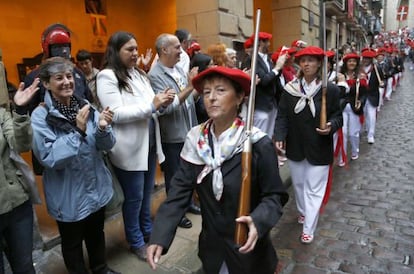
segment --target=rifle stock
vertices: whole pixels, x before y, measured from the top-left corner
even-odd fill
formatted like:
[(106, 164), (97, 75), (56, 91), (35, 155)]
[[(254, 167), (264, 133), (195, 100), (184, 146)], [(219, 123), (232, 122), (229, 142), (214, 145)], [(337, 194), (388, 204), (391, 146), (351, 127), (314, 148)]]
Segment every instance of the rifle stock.
[[(251, 74), (250, 92), (246, 122), (246, 133), (247, 137), (243, 148), (241, 166), (242, 164), (242, 176), (237, 217), (250, 215), (250, 208), (251, 176), (251, 169), (252, 149), (251, 136), (250, 136), (253, 125), (254, 104), (255, 102), (256, 84), (255, 80), (258, 50), (258, 40), (261, 10), (258, 8), (256, 16), (256, 24), (252, 57)], [(236, 222), (235, 235), (234, 240), (237, 246), (241, 246), (245, 244), (248, 234), (248, 228), (246, 224)]]
[[(238, 211), (238, 216), (247, 216), (250, 212), (250, 200), (251, 178), (251, 161), (252, 157), (251, 152), (246, 152), (242, 151), (242, 158), (241, 162), (242, 166), (242, 179), (241, 184), (240, 199)], [(236, 244), (240, 246), (244, 244), (247, 240), (248, 229), (246, 225), (238, 223), (236, 226), (235, 236), (235, 240)]]

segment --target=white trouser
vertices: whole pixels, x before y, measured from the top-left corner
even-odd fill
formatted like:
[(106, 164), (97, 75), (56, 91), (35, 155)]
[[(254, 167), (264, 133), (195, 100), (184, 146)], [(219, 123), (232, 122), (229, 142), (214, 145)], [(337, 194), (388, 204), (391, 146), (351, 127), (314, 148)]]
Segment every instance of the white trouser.
[(401, 72), (398, 72), (400, 73), (396, 73), (394, 76), (395, 80), (395, 85), (396, 87), (399, 83), (399, 81), (401, 76)]
[(365, 121), (366, 125), (367, 133), (368, 131), (367, 137), (370, 138), (375, 136), (376, 117), (377, 111), (376, 107), (374, 107), (367, 99), (364, 109)]
[(385, 97), (387, 100), (391, 99), (391, 97), (393, 89), (392, 82), (393, 84), (393, 77), (389, 77), (387, 80), (386, 92)]
[(328, 179), (329, 169), (329, 165), (316, 166), (311, 164), (305, 159), (298, 162), (296, 161), (288, 160), (289, 167), (291, 172), (292, 183), (294, 187), (297, 209), (301, 215), (305, 216), (303, 227), (303, 233), (310, 235), (313, 235), (317, 225), (320, 210), (325, 192)]
[[(359, 115), (355, 114), (352, 109), (349, 102), (343, 110), (343, 125), (342, 129), (343, 133), (343, 145), (345, 153), (347, 152), (347, 146), (348, 136), (351, 146), (351, 155), (357, 155), (359, 152), (360, 134), (361, 126), (360, 119)], [(339, 157), (339, 161), (343, 163), (344, 159), (342, 159), (342, 155), (340, 152)]]
[(379, 90), (379, 96), (380, 96), (379, 98), (379, 102), (378, 111), (382, 105), (383, 107), (384, 102), (383, 104), (383, 99), (384, 93), (385, 91), (383, 87), (380, 87)]
[(335, 151), (337, 146), (338, 140), (338, 134), (336, 130), (333, 135), (333, 149), (335, 153)]
[(219, 274), (229, 274), (229, 271), (227, 265), (225, 261), (224, 260), (219, 271)]
[(254, 118), (253, 125), (258, 128), (262, 131), (264, 132), (272, 139), (274, 132), (275, 123), (277, 115), (277, 108), (272, 108), (272, 110), (268, 112), (267, 112), (260, 110), (255, 110), (254, 114)]

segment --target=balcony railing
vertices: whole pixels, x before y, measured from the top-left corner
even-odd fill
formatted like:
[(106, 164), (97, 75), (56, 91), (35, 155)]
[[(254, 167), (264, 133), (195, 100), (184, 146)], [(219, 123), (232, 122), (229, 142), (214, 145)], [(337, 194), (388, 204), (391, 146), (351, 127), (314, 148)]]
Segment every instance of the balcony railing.
[(346, 6), (345, 5), (345, 0), (334, 0), (330, 1), (333, 2), (336, 6), (343, 11), (344, 11)]

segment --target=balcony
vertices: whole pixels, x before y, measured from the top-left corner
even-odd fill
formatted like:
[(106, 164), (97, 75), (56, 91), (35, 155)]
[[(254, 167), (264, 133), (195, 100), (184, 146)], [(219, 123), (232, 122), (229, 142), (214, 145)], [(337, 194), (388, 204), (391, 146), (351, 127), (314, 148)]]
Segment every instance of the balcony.
[(345, 0), (329, 0), (325, 2), (325, 9), (327, 17), (336, 16), (337, 18), (342, 17), (346, 14), (344, 14), (346, 6)]

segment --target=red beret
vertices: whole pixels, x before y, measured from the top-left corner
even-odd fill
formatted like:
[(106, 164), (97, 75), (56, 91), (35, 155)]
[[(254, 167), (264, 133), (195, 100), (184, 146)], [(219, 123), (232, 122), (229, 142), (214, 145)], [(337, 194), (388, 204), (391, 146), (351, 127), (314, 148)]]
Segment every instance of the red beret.
[(295, 40), (291, 43), (291, 47), (306, 47), (307, 45), (307, 43), (301, 40)]
[(280, 47), (276, 50), (280, 53), (278, 54), (283, 53), (281, 54), (289, 53), (287, 54), (291, 55), (297, 52), (298, 51), (294, 48), (293, 47), (289, 48), (285, 46), (282, 46)]
[(325, 51), (327, 52), (325, 53), (328, 58), (333, 58), (335, 56), (335, 52), (330, 50), (329, 51)]
[(377, 55), (376, 51), (372, 49), (363, 49), (361, 55), (362, 57), (367, 58), (375, 58)]
[(254, 43), (253, 39), (249, 38), (244, 42), (244, 48), (247, 49), (252, 47), (253, 45), (253, 41)]
[(358, 54), (354, 53), (350, 53), (346, 54), (343, 58), (344, 63), (345, 62), (350, 59), (355, 59), (359, 60), (360, 58), (360, 56)]
[(383, 55), (387, 52), (386, 48), (380, 47), (382, 48), (378, 48), (377, 51), (377, 55)]
[(280, 53), (280, 51), (276, 51), (271, 55), (271, 59), (273, 63), (276, 63)]
[[(259, 32), (258, 36), (259, 40), (268, 40), (272, 39), (272, 34), (265, 32)], [(251, 37), (250, 35), (250, 39), (252, 40), (253, 43), (254, 39), (254, 33)]]
[(194, 42), (190, 45), (190, 49), (191, 47), (194, 51), (198, 51), (201, 50), (201, 47), (199, 43), (195, 42)]
[(264, 32), (259, 32), (259, 39), (268, 40), (272, 39), (272, 34)]
[(246, 96), (248, 96), (250, 92), (250, 84), (251, 80), (250, 76), (246, 73), (238, 69), (231, 68), (220, 66), (216, 66), (207, 69), (200, 73), (195, 77), (193, 78), (192, 82), (193, 86), (198, 92), (203, 93), (203, 81), (208, 75), (218, 74), (241, 85), (242, 90), (244, 91)]
[(299, 51), (295, 54), (295, 58), (299, 58), (306, 55), (313, 56), (314, 56), (321, 59), (323, 58), (325, 54), (324, 50), (318, 47), (314, 46), (309, 46)]

